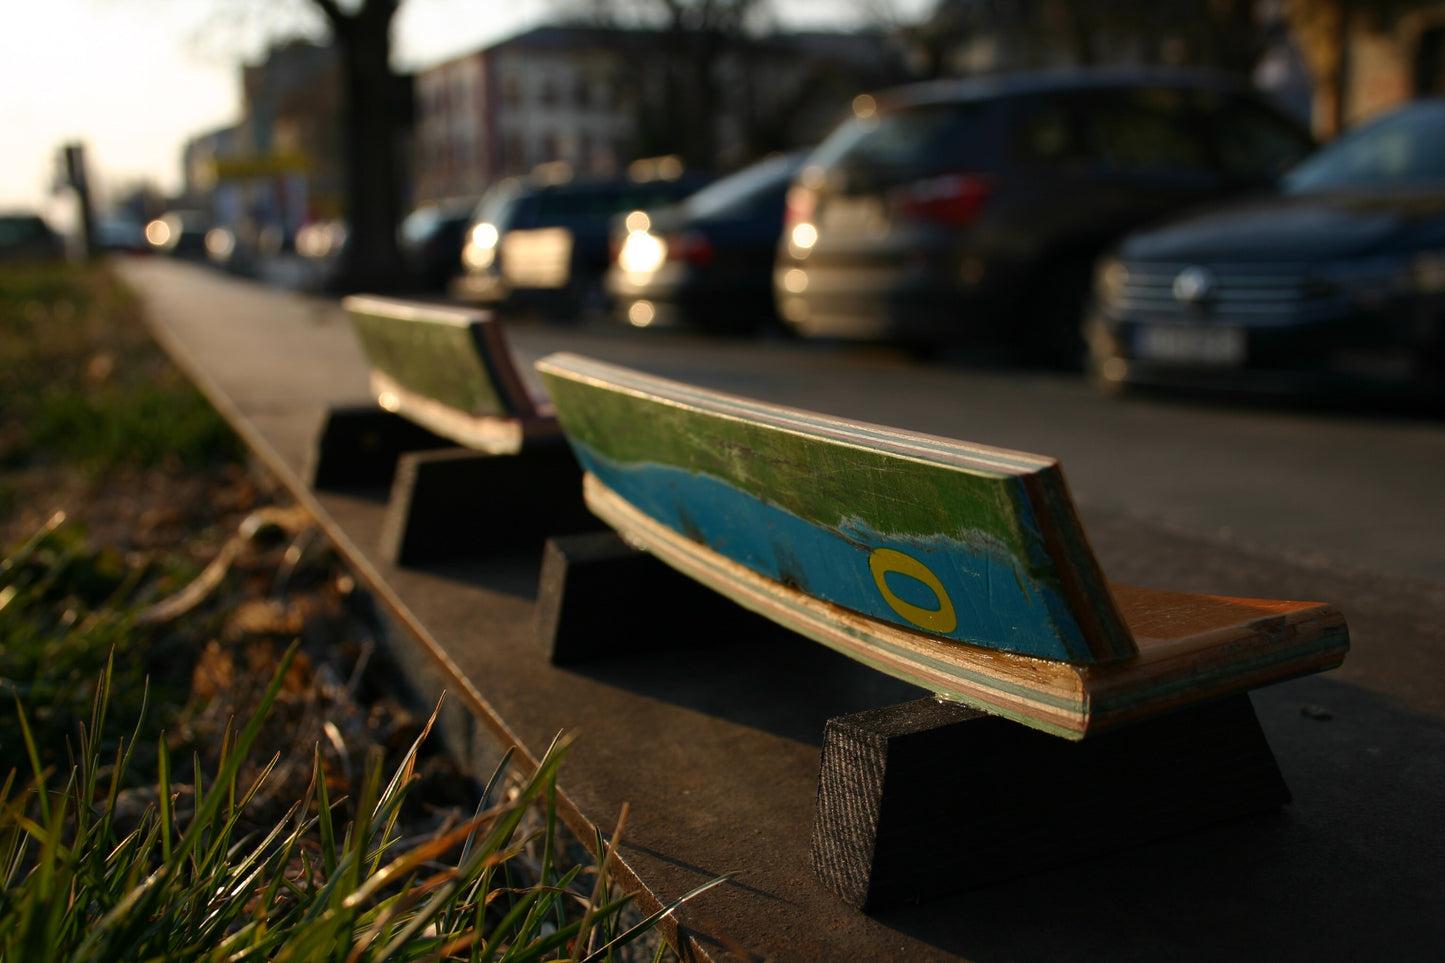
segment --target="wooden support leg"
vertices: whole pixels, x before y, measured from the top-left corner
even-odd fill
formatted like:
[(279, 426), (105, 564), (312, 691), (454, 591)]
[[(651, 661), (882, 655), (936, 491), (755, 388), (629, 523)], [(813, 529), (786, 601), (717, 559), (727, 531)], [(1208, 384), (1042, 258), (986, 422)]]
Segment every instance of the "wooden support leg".
[(310, 452), (305, 472), (308, 485), (315, 490), (390, 486), (398, 457), (405, 452), (451, 447), (455, 444), (440, 437), (404, 418), (373, 405), (331, 408)]
[(413, 452), (399, 457), (381, 537), (380, 554), (397, 565), (413, 565), (541, 545), (550, 534), (603, 528), (582, 502), (581, 472), (566, 443), (548, 438), (514, 455), (490, 455), (465, 449)]
[(1234, 816), (1275, 809), (1289, 801), (1289, 793), (1245, 693), (1072, 742), (958, 705), (926, 700), (831, 719), (826, 726), (812, 849), (814, 868), (823, 881), (850, 905), (867, 911), (912, 903), (1202, 827)]
[(631, 547), (615, 532), (608, 531), (550, 538), (545, 548), (539, 586), (536, 629), (538, 643), (556, 665), (576, 664), (618, 649), (620, 639), (626, 639), (629, 649), (648, 641), (677, 640), (676, 625), (707, 625), (710, 632), (773, 631), (774, 625), (676, 571), (649, 554)]

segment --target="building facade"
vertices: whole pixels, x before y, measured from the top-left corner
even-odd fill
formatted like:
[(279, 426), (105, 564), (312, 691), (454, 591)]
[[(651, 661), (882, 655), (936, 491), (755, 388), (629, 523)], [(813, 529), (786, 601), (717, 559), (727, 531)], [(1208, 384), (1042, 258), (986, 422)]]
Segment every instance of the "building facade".
[(414, 188), (418, 201), (479, 194), (494, 181), (509, 175), (524, 173), (541, 164), (562, 161), (579, 173), (604, 175), (616, 172), (631, 148), (635, 113), (621, 76), (627, 62), (617, 43), (619, 31), (543, 27), (419, 72), (415, 77)]
[(416, 115), (413, 162), (415, 197), (422, 202), (479, 194), (502, 177), (527, 173), (540, 165), (561, 162), (580, 175), (606, 176), (624, 171), (630, 161), (642, 156), (679, 154), (696, 166), (722, 171), (736, 167), (768, 152), (815, 143), (844, 112), (855, 93), (903, 80), (902, 61), (877, 34), (802, 33), (722, 40), (656, 31), (585, 27), (542, 27), (419, 72), (415, 77)]

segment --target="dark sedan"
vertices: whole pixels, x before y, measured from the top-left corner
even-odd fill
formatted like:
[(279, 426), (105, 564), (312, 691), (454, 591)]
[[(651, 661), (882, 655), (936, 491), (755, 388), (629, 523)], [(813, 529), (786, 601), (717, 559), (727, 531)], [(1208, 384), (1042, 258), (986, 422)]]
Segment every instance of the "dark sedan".
[(1236, 385), (1279, 390), (1386, 382), (1438, 386), (1445, 371), (1445, 100), (1422, 100), (1356, 130), (1317, 152), (1288, 175), (1278, 196), (1241, 202), (1127, 237), (1096, 273), (1095, 305), (1085, 326), (1092, 370), (1101, 387), (1112, 390), (1130, 384)]
[(634, 211), (613, 228), (616, 256), (605, 280), (617, 316), (636, 327), (690, 325), (717, 331), (752, 332), (776, 322), (772, 288), (772, 264), (781, 232), (787, 189), (808, 152), (774, 155), (705, 187), (676, 206), (646, 212)]

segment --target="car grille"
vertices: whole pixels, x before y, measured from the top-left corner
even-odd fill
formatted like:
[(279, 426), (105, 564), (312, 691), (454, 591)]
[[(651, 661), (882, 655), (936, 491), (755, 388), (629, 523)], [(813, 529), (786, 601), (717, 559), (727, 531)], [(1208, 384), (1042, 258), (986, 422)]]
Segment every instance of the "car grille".
[[(1312, 279), (1306, 265), (1289, 263), (1251, 264), (1127, 263), (1127, 279), (1107, 307), (1116, 317), (1137, 320), (1211, 320), (1259, 325), (1294, 323), (1336, 315), (1346, 303), (1343, 295), (1331, 285)], [(1180, 273), (1191, 267), (1203, 267), (1212, 275), (1213, 285), (1210, 295), (1196, 302), (1180, 300), (1173, 291)]]

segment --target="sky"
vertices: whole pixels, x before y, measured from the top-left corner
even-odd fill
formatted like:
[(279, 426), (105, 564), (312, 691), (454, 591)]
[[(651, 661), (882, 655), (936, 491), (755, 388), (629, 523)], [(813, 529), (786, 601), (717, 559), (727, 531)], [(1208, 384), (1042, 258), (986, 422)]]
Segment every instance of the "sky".
[[(180, 184), (180, 152), (187, 138), (236, 122), (241, 112), (240, 63), (258, 59), (268, 41), (310, 29), (315, 36), (321, 22), (306, 0), (0, 0), (0, 116), (0, 210), (27, 209), (62, 217), (72, 202), (51, 192), (60, 146), (72, 142), (85, 143), (92, 179), (103, 203), (106, 195), (147, 180), (173, 192)], [(394, 31), (396, 66), (404, 70), (423, 68), (504, 38), (549, 19), (559, 0), (403, 0)], [(779, 20), (791, 25), (851, 27), (871, 8), (870, 0), (774, 0)], [(893, 10), (920, 9), (927, 0), (883, 0)]]

